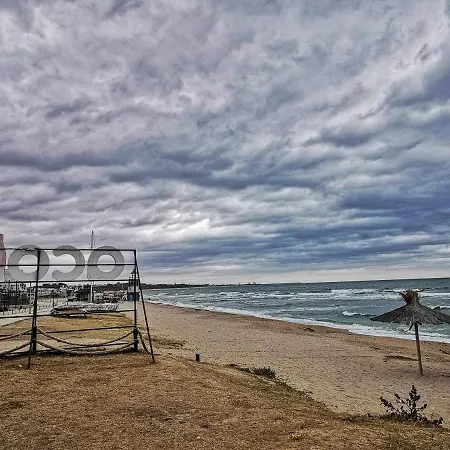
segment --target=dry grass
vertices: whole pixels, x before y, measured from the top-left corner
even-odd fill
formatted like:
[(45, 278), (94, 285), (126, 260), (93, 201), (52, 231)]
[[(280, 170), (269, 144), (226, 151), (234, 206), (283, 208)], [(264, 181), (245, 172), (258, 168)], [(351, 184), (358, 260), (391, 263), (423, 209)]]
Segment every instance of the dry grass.
[(195, 449), (288, 449), (292, 448), (309, 449), (449, 449), (450, 435), (449, 430), (425, 428), (411, 424), (401, 424), (373, 418), (360, 418), (334, 414), (306, 396), (279, 384), (233, 369), (200, 364), (183, 359), (159, 358), (155, 365), (147, 354), (122, 354), (97, 357), (70, 357), (54, 356), (38, 357), (33, 360), (32, 370), (24, 370), (25, 360), (0, 360), (0, 418), (2, 433), (1, 449), (5, 450), (28, 449), (136, 449), (149, 448), (172, 449), (180, 448)]
[[(121, 338), (117, 343), (119, 345), (124, 345), (132, 342), (133, 338), (129, 333), (132, 331), (132, 323), (129, 318), (121, 314), (93, 314), (82, 317), (74, 318), (55, 317), (51, 316), (43, 317), (38, 317), (38, 329), (45, 333), (57, 331), (65, 331), (61, 333), (55, 333), (44, 335), (38, 334), (38, 349), (43, 349), (39, 342), (47, 344), (59, 349), (71, 347), (72, 346), (57, 341), (53, 338), (59, 338), (71, 343), (76, 346), (82, 344), (99, 344)], [(31, 319), (24, 320), (0, 327), (0, 336), (13, 335), (26, 331), (29, 331), (31, 327)], [(21, 344), (29, 342), (30, 338), (30, 333), (18, 336), (11, 339), (0, 341), (0, 352), (12, 349)], [(108, 350), (108, 348), (99, 346), (95, 350)], [(95, 330), (87, 331), (78, 331), (85, 329), (93, 328)], [(122, 328), (104, 329), (111, 327), (128, 327)], [(29, 349), (26, 348), (20, 351), (26, 351)]]
[[(65, 333), (57, 333), (52, 335), (65, 340), (76, 343), (94, 343), (116, 339), (130, 332), (133, 323), (131, 319), (122, 314), (113, 313), (111, 314), (87, 315), (83, 317), (74, 318), (54, 317), (53, 316), (41, 317), (38, 320), (38, 328), (46, 332), (60, 331), (64, 329)], [(31, 326), (31, 319), (27, 319), (0, 327), (0, 336), (13, 335), (30, 330)], [(156, 336), (152, 338), (153, 344), (162, 349), (179, 349), (183, 347), (184, 342), (175, 340), (165, 336)], [(12, 339), (0, 341), (0, 351), (9, 349), (14, 347), (21, 343), (29, 342), (30, 337), (29, 334), (15, 337)], [(50, 338), (37, 336), (45, 342), (52, 343), (60, 349), (61, 345), (54, 342)], [(99, 328), (116, 327), (129, 327), (130, 328), (108, 329), (101, 329)], [(88, 331), (79, 331), (77, 330), (92, 328), (96, 330)], [(131, 341), (133, 337), (129, 336), (124, 342)], [(140, 329), (144, 336), (146, 336), (146, 330)]]
[[(276, 382), (231, 368), (194, 362), (186, 359), (158, 356), (156, 364), (152, 364), (150, 355), (128, 353), (115, 355), (82, 357), (44, 356), (32, 358), (32, 370), (25, 370), (26, 358), (6, 359), (0, 360), (0, 446), (1, 450), (34, 449), (207, 449), (439, 449), (450, 449), (450, 432), (445, 429), (427, 428), (412, 424), (403, 424), (379, 419), (335, 414), (303, 394)], [(155, 345), (160, 350), (177, 344), (166, 338), (155, 339)], [(59, 319), (65, 327), (80, 328), (81, 319)], [(47, 328), (61, 326), (61, 323), (47, 323)]]
[[(38, 327), (44, 331), (49, 332), (49, 331), (66, 330), (70, 332), (61, 334), (61, 336), (75, 338), (104, 337), (113, 338), (125, 333), (123, 330), (97, 330), (89, 332), (79, 332), (70, 330), (119, 326), (129, 326), (133, 323), (124, 314), (112, 313), (110, 314), (92, 314), (77, 318), (68, 318), (52, 316), (38, 317)], [(16, 322), (0, 327), (0, 331), (2, 335), (11, 334), (15, 334), (30, 329), (31, 325), (31, 319), (27, 319)]]

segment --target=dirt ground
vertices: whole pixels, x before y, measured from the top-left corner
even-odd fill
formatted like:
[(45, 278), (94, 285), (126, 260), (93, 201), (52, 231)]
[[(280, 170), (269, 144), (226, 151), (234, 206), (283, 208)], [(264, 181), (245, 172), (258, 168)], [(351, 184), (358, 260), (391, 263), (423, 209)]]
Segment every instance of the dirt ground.
[[(41, 356), (32, 358), (31, 370), (25, 369), (27, 357), (0, 359), (0, 450), (37, 449), (245, 449), (450, 449), (450, 431), (443, 428), (429, 428), (408, 423), (399, 423), (366, 416), (353, 416), (333, 412), (304, 394), (279, 383), (234, 368), (205, 363), (168, 355), (166, 350), (179, 345), (169, 339), (159, 339), (155, 335), (156, 363), (152, 363), (150, 355), (143, 353), (128, 353), (100, 356)], [(56, 324), (47, 322), (47, 330)]]

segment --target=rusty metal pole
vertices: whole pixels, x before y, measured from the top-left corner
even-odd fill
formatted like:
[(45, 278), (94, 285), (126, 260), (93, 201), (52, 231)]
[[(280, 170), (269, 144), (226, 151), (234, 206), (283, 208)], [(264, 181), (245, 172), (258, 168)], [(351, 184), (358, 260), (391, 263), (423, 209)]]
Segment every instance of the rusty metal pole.
[(138, 350), (138, 337), (137, 316), (137, 295), (136, 282), (137, 276), (136, 255), (136, 250), (134, 250), (134, 255), (135, 263), (133, 271), (134, 275), (132, 278), (133, 282), (133, 291), (134, 313), (134, 331), (133, 329), (134, 343), (133, 349), (136, 353)]
[(30, 338), (30, 343), (28, 363), (27, 368), (30, 369), (31, 363), (31, 356), (36, 353), (37, 349), (37, 315), (38, 299), (39, 277), (40, 268), (41, 250), (40, 248), (37, 248), (37, 265), (35, 287), (34, 300), (33, 309), (32, 322)]
[(135, 257), (135, 265), (138, 278), (140, 294), (141, 298), (143, 311), (146, 325), (147, 335), (149, 342), (152, 359), (153, 364), (155, 361), (154, 353), (153, 349), (148, 320), (145, 304), (140, 279), (139, 269), (138, 268), (136, 256), (136, 251), (134, 255)]

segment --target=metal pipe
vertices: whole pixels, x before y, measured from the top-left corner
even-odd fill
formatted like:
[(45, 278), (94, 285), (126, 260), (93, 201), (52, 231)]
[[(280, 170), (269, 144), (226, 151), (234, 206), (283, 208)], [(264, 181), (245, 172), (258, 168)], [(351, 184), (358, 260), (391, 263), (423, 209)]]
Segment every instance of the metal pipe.
[[(55, 263), (49, 262), (51, 263), (45, 263), (41, 264), (41, 267), (68, 267), (66, 266), (75, 267), (97, 267), (98, 265), (105, 266), (115, 266), (118, 264), (114, 263), (91, 263), (92, 264), (86, 263), (82, 264), (82, 263), (67, 264), (63, 263)], [(17, 264), (9, 264), (9, 267), (35, 267), (35, 264), (27, 263), (21, 263)], [(133, 263), (124, 263), (119, 264), (122, 266), (133, 266)]]
[[(116, 314), (120, 314), (124, 312), (132, 312), (135, 310), (131, 309), (122, 309), (124, 310), (114, 311), (106, 311), (90, 312), (87, 314), (92, 315), (98, 314), (99, 315), (103, 314), (105, 315)], [(19, 318), (28, 318), (32, 317), (32, 314), (15, 314), (10, 316), (10, 317)], [(54, 316), (53, 314), (49, 313), (40, 313), (42, 314), (38, 314), (38, 316), (43, 317), (49, 317)]]
[[(135, 249), (127, 248), (114, 248), (114, 251), (129, 252), (131, 252), (130, 253), (135, 251)], [(91, 252), (92, 250), (91, 248), (87, 248), (83, 247), (85, 248), (76, 248), (76, 250), (80, 251)], [(52, 251), (56, 249), (57, 248), (53, 247), (51, 248), (40, 248), (40, 250), (45, 251)], [(18, 248), (14, 247), (5, 247), (5, 250), (18, 250)], [(93, 250), (95, 251), (99, 251), (102, 249), (98, 248), (97, 248)], [(33, 245), (33, 250), (35, 250), (34, 246)]]
[(82, 332), (89, 331), (105, 330), (122, 329), (129, 329), (134, 327), (130, 325), (126, 326), (117, 326), (107, 327), (93, 328), (77, 329), (59, 330), (47, 331), (45, 332), (49, 334), (66, 333)]
[(143, 310), (146, 326), (147, 334), (149, 342), (152, 359), (152, 362), (155, 363), (155, 359), (153, 350), (151, 337), (150, 332), (145, 304), (140, 279), (139, 268), (138, 270), (137, 259), (136, 262), (136, 268), (139, 282), (139, 286), (142, 304)]
[(134, 268), (132, 273), (133, 287), (133, 294), (134, 316), (134, 344), (133, 349), (136, 353), (138, 350), (138, 338), (137, 317), (137, 298), (136, 279), (137, 275), (136, 264), (137, 259), (136, 256), (136, 250), (134, 250), (134, 263), (135, 261)]
[(36, 353), (37, 347), (37, 314), (38, 300), (39, 278), (40, 266), (41, 250), (37, 247), (37, 265), (35, 286), (35, 290), (33, 310), (32, 323), (30, 339), (30, 347), (29, 352), (28, 363), (27, 368), (30, 369), (31, 363), (31, 358), (32, 354)]

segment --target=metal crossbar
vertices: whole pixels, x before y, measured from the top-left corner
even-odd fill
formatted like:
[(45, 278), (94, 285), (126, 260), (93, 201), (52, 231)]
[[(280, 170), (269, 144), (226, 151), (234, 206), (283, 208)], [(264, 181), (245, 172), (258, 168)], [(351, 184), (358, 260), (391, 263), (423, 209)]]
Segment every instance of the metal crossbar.
[(77, 351), (66, 348), (59, 348), (51, 345), (47, 343), (40, 341), (36, 342), (41, 346), (49, 349), (59, 353), (66, 353), (72, 355), (76, 355), (80, 356), (87, 355), (102, 355), (122, 351), (134, 345), (134, 342), (124, 344), (123, 346), (107, 350), (97, 350), (81, 351)]
[(19, 350), (28, 346), (29, 345), (27, 341), (26, 343), (20, 345), (14, 348), (4, 351), (0, 352), (0, 356), (4, 356), (15, 352)]
[(101, 346), (122, 340), (133, 334), (133, 331), (130, 332), (118, 338), (116, 338), (112, 340), (94, 344), (88, 344), (74, 343), (57, 337), (45, 332), (42, 330), (38, 328), (38, 333), (43, 335), (58, 342), (70, 345), (78, 346), (83, 347), (90, 347)]
[(28, 330), (21, 332), (11, 335), (4, 336), (0, 337), (0, 341), (3, 341), (13, 339), (20, 336), (28, 334), (32, 331), (31, 330)]

